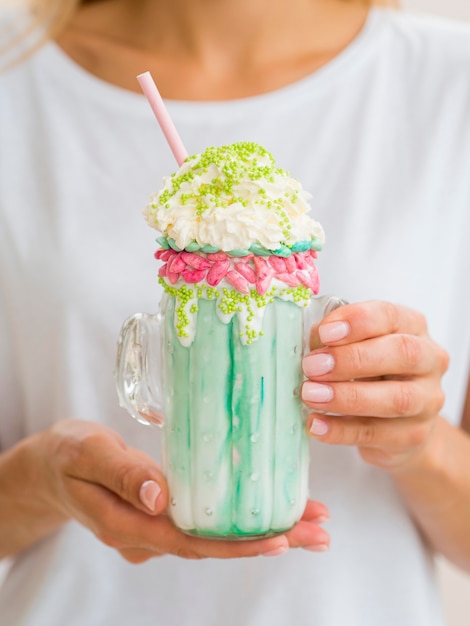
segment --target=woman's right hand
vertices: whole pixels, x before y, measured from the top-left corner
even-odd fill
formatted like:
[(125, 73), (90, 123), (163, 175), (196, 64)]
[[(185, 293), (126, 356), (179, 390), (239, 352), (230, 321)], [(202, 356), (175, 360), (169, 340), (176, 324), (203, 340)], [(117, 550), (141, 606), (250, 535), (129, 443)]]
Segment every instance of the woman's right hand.
[(41, 492), (44, 502), (65, 520), (74, 518), (89, 529), (105, 544), (114, 548), (128, 561), (136, 563), (167, 554), (194, 559), (211, 558), (236, 558), (263, 555), (275, 555), (283, 553), (290, 547), (303, 547), (315, 551), (325, 550), (329, 542), (328, 534), (318, 525), (329, 517), (326, 507), (319, 503), (309, 502), (301, 521), (286, 534), (266, 539), (246, 541), (219, 541), (192, 537), (177, 530), (165, 512), (168, 502), (168, 489), (161, 470), (153, 460), (142, 452), (127, 446), (120, 436), (108, 427), (92, 422), (69, 419), (59, 422), (39, 435), (33, 448), (34, 462), (37, 467), (36, 484), (42, 485)]

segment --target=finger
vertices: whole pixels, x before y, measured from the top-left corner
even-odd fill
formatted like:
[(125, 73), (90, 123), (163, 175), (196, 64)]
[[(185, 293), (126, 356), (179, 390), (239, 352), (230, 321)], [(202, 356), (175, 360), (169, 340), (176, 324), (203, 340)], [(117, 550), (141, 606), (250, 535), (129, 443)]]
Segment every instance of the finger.
[(289, 544), (285, 535), (268, 538), (252, 539), (245, 541), (241, 539), (236, 541), (207, 539), (184, 534), (173, 525), (170, 519), (160, 516), (157, 520), (160, 526), (161, 540), (164, 544), (164, 549), (169, 553), (187, 559), (215, 558), (219, 559), (244, 558), (258, 556), (277, 556), (287, 552)]
[(314, 414), (309, 418), (307, 425), (310, 435), (327, 444), (377, 448), (385, 448), (392, 454), (405, 450), (414, 449), (422, 445), (429, 435), (432, 429), (432, 424), (426, 420), (399, 418), (392, 420), (385, 420), (378, 418), (369, 418), (326, 416), (319, 416)]
[(300, 521), (290, 530), (286, 534), (290, 548), (296, 548), (301, 547), (313, 551), (319, 551), (319, 552), (328, 550), (330, 542), (330, 538), (327, 532), (317, 524), (312, 522)]
[(426, 337), (399, 333), (370, 339), (355, 343), (313, 352), (304, 358), (302, 364), (303, 370), (306, 376), (311, 379), (317, 378), (327, 381), (345, 381), (353, 379), (370, 378), (384, 376), (397, 376), (424, 375), (436, 370), (443, 372), (445, 368), (445, 362), (440, 357), (440, 348), (433, 342)]
[[(188, 536), (184, 536), (185, 541), (198, 542), (198, 546), (196, 550), (188, 545), (178, 547), (178, 555), (187, 558), (234, 558), (242, 556), (254, 556), (258, 555), (275, 556), (284, 553), (288, 547), (303, 547), (313, 550), (324, 551), (329, 545), (329, 535), (318, 525), (330, 519), (327, 507), (321, 503), (308, 500), (302, 519), (292, 529), (276, 538), (244, 542), (230, 542), (196, 539)], [(180, 542), (180, 532), (176, 531)], [(239, 553), (242, 548), (244, 553)], [(274, 541), (277, 543), (267, 544)], [(284, 539), (287, 539), (287, 546)], [(189, 549), (189, 553), (184, 552)]]
[(346, 343), (352, 343), (383, 335), (399, 333), (404, 333), (416, 335), (426, 335), (427, 327), (424, 316), (414, 310), (398, 305), (380, 301), (371, 301), (363, 303), (350, 304), (336, 309), (323, 319), (321, 323), (312, 327), (310, 337), (310, 343), (312, 350), (325, 345), (342, 345)]
[(186, 535), (176, 528), (168, 517), (164, 514), (154, 517), (145, 514), (102, 487), (75, 479), (70, 479), (69, 492), (73, 503), (72, 507), (75, 518), (93, 531), (102, 542), (111, 547), (121, 550), (126, 548), (144, 550), (159, 554), (170, 554), (189, 559), (215, 558), (226, 559), (281, 554), (287, 551), (289, 545), (285, 535), (264, 539), (245, 541), (231, 541), (203, 539)]
[(118, 550), (122, 557), (127, 561), (133, 564), (140, 564), (145, 562), (152, 558), (158, 558), (165, 555), (161, 554), (163, 553), (147, 550), (148, 549), (127, 548), (123, 548)]
[(140, 452), (124, 446), (105, 432), (97, 431), (87, 436), (70, 441), (68, 446), (63, 446), (62, 453), (66, 458), (64, 471), (70, 477), (96, 484), (106, 488), (138, 509), (147, 513), (156, 515), (166, 508), (168, 500), (168, 493), (165, 479), (161, 471), (154, 461)]
[(120, 498), (117, 494), (98, 484), (73, 477), (68, 477), (63, 481), (66, 492), (63, 500), (67, 502), (68, 512), (78, 521), (88, 528), (105, 544), (116, 548), (133, 547), (143, 547), (143, 543), (139, 539), (139, 529), (146, 520), (150, 521), (156, 518), (135, 507), (130, 503)]
[[(284, 553), (291, 547), (303, 547), (322, 551), (329, 542), (328, 534), (314, 521), (301, 520), (290, 532), (272, 538), (243, 541), (230, 541), (206, 539), (186, 535), (176, 528), (166, 515), (151, 517), (137, 510), (107, 490), (94, 484), (70, 478), (74, 513), (75, 518), (93, 531), (103, 543), (118, 550), (128, 561), (137, 563), (166, 554), (170, 554), (187, 559), (215, 558), (219, 559), (242, 558), (261, 556), (277, 556)], [(309, 502), (303, 514), (307, 517), (327, 514), (327, 508), (319, 503)]]
[(435, 384), (433, 380), (423, 378), (407, 380), (384, 380), (363, 382), (359, 381), (341, 382), (326, 384), (307, 381), (302, 386), (302, 400), (306, 405), (319, 411), (343, 415), (364, 416), (373, 416), (383, 418), (408, 417), (426, 413), (432, 415), (437, 414), (442, 407), (444, 400), (444, 395), (439, 385)]
[(301, 519), (304, 521), (314, 521), (319, 524), (326, 522), (330, 519), (328, 508), (323, 504), (319, 502), (308, 500), (303, 514)]
[(246, 539), (239, 537), (235, 541), (231, 539), (216, 539), (189, 535), (176, 528), (170, 519), (162, 516), (158, 519), (162, 533), (162, 546), (167, 553), (186, 559), (201, 559), (212, 558), (221, 559), (244, 558), (259, 556), (277, 556), (287, 552), (289, 545), (284, 534), (273, 537), (255, 539), (251, 537)]

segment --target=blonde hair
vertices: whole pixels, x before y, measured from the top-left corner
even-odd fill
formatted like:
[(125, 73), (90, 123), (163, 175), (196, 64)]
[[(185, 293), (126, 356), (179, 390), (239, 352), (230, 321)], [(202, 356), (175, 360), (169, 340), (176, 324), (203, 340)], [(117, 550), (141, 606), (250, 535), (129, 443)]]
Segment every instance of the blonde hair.
[[(6, 38), (6, 44), (0, 45), (0, 68), (6, 68), (30, 55), (47, 41), (58, 36), (71, 20), (75, 12), (81, 5), (89, 4), (100, 0), (23, 0), (23, 19), (19, 25), (15, 23), (15, 29), (10, 32)], [(348, 1), (363, 1), (366, 5), (389, 6), (399, 6), (399, 0), (344, 0)], [(16, 58), (8, 58), (8, 54), (12, 55), (16, 51)], [(10, 4), (18, 5), (18, 0), (16, 0)]]
[(0, 50), (0, 68), (5, 69), (27, 57), (49, 40), (59, 35), (72, 18), (76, 10), (82, 2), (78, 0), (24, 0), (20, 2), (12, 0), (6, 3), (8, 9), (10, 5), (15, 8), (12, 12), (13, 19), (2, 26)]

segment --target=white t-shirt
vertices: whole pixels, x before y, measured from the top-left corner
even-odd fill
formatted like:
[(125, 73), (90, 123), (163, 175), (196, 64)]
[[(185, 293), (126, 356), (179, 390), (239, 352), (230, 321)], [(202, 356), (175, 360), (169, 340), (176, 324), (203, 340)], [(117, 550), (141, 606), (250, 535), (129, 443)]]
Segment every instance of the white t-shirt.
[[(470, 30), (464, 26), (375, 9), (358, 39), (333, 61), (311, 76), (270, 94), (228, 102), (199, 103), (169, 102), (170, 112), (190, 153), (237, 140), (258, 141), (313, 194), (313, 215), (326, 227), (327, 243), (319, 261), (323, 293), (337, 293), (351, 301), (378, 298), (406, 304), (426, 313), (432, 336), (449, 350), (453, 362), (445, 379), (448, 419), (458, 424), (469, 370), (470, 338), (470, 82)], [(113, 378), (116, 339), (122, 322), (133, 311), (155, 311), (160, 294), (153, 257), (155, 233), (145, 225), (140, 209), (176, 165), (144, 97), (106, 84), (79, 68), (52, 43), (30, 60), (0, 77), (0, 441), (3, 448), (67, 416), (106, 423), (121, 433), (130, 444), (157, 454), (159, 434), (134, 422), (118, 406)], [(135, 567), (74, 522), (19, 555), (0, 593), (0, 622), (9, 626), (266, 626), (442, 626), (431, 556), (387, 473), (363, 463), (355, 449), (312, 443), (311, 495), (330, 507), (331, 551), (325, 555), (296, 549), (279, 558), (191, 562), (168, 556)]]

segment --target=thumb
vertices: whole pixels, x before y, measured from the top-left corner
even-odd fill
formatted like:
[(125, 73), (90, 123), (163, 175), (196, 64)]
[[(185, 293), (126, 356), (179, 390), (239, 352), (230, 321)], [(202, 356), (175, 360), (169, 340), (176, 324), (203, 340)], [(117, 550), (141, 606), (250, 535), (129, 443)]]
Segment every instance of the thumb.
[(148, 514), (158, 515), (166, 509), (168, 501), (168, 488), (164, 477), (159, 467), (150, 457), (139, 451), (126, 446), (122, 440), (118, 440), (113, 437), (94, 436), (85, 438), (81, 443), (81, 450), (73, 465), (71, 474), (76, 478), (97, 484), (107, 489), (123, 500), (128, 502), (138, 509)]
[(122, 450), (118, 448), (108, 455), (109, 463), (103, 468), (102, 479), (102, 484), (124, 500), (128, 502), (138, 509), (150, 514), (158, 515), (166, 509), (168, 501), (168, 490), (165, 479), (158, 465), (149, 457), (136, 450), (129, 448)]
[[(161, 505), (162, 500), (160, 497), (162, 489), (157, 481), (149, 479), (145, 481), (140, 485), (139, 494), (139, 501), (149, 512), (154, 513), (162, 512)], [(156, 502), (160, 499), (160, 502)]]

